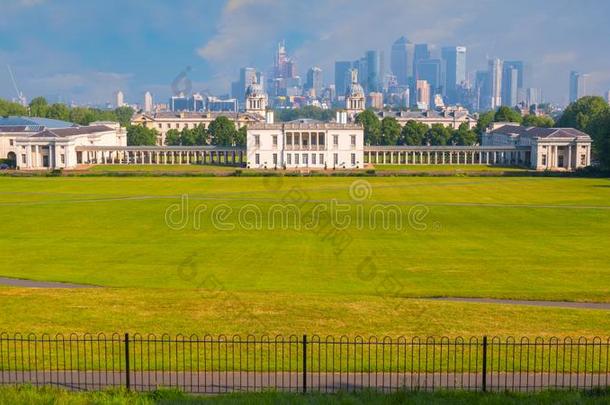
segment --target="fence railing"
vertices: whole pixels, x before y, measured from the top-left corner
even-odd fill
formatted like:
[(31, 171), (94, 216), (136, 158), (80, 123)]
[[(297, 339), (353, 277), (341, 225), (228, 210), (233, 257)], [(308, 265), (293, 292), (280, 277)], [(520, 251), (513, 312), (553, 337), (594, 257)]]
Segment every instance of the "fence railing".
[(493, 391), (501, 390), (582, 389), (605, 388), (610, 386), (610, 338), (546, 338), (437, 338), (383, 338), (299, 336), (225, 336), (113, 334), (30, 335), (0, 333), (0, 384), (18, 384), (51, 385), (80, 390), (92, 390), (114, 387), (143, 391), (164, 387), (195, 393), (211, 393), (270, 390), (304, 392), (329, 392), (373, 389), (382, 391), (451, 389)]

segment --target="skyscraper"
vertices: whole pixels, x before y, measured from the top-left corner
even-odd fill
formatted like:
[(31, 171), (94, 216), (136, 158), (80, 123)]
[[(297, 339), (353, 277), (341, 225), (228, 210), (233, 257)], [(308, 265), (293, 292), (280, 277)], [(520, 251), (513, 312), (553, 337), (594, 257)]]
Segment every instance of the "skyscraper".
[(429, 84), (431, 93), (434, 94), (441, 92), (442, 87), (441, 80), (441, 60), (437, 59), (427, 59), (423, 60), (419, 60), (416, 66), (417, 73), (416, 80), (425, 80)]
[(117, 91), (115, 95), (116, 99), (116, 107), (121, 107), (125, 105), (124, 100), (124, 95), (122, 91), (120, 90), (118, 91)]
[(541, 89), (537, 88), (528, 88), (526, 91), (526, 103), (528, 107), (534, 105), (538, 105), (542, 103), (543, 102), (542, 93)]
[(428, 45), (426, 44), (417, 44), (414, 46), (413, 67), (413, 76), (416, 77), (417, 73), (417, 65), (418, 61), (430, 59), (430, 53), (428, 49)]
[(489, 101), (486, 106), (493, 111), (502, 105), (502, 82), (503, 64), (502, 60), (496, 58), (489, 60), (489, 74), (488, 78), (489, 82)]
[(366, 60), (367, 76), (367, 84), (366, 88), (368, 92), (375, 91), (381, 91), (383, 84), (383, 75), (382, 68), (383, 70), (382, 53), (375, 50), (371, 50), (366, 52), (365, 56)]
[(320, 97), (323, 85), (322, 70), (318, 67), (313, 67), (308, 70), (307, 75), (306, 88), (310, 90), (314, 90), (316, 97)]
[(240, 75), (238, 83), (238, 93), (233, 95), (238, 99), (241, 104), (245, 103), (245, 93), (247, 88), (252, 84), (257, 83), (257, 73), (255, 68), (249, 67), (242, 67), (240, 70)]
[(490, 82), (489, 79), (489, 71), (477, 71), (475, 76), (474, 93), (474, 109), (478, 111), (485, 109), (488, 103), (489, 96), (490, 92), (489, 87)]
[(148, 91), (147, 91), (144, 96), (144, 112), (146, 112), (148, 113), (153, 111), (153, 99), (152, 94)]
[(573, 71), (570, 74), (570, 88), (569, 99), (571, 103), (576, 101), (584, 96), (588, 95), (587, 88), (589, 75), (580, 73), (581, 72)]
[(460, 46), (442, 47), (441, 55), (444, 71), (442, 76), (443, 88), (443, 94), (449, 103), (453, 104), (458, 102), (458, 88), (466, 82), (466, 47)]
[(508, 64), (504, 63), (502, 75), (502, 105), (511, 107), (515, 107), (518, 103), (518, 96), (519, 84), (518, 86), (519, 71), (515, 67)]
[(351, 78), (350, 71), (352, 68), (352, 63), (348, 61), (335, 61), (335, 88), (337, 96), (342, 96), (345, 94), (347, 87), (350, 82)]
[(430, 103), (431, 99), (430, 84), (425, 80), (416, 80), (417, 103), (417, 107), (422, 110), (428, 110)]
[(414, 48), (412, 43), (403, 36), (393, 42), (391, 54), (391, 71), (396, 78), (399, 85), (404, 86), (409, 85), (409, 78), (413, 76), (413, 62), (412, 64)]

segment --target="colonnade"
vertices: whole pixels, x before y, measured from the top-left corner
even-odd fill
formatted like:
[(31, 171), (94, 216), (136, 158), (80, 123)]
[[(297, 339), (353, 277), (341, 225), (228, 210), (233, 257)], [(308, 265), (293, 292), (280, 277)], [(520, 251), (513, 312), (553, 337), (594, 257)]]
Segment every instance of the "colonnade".
[(110, 165), (141, 164), (179, 165), (184, 164), (209, 164), (242, 165), (246, 163), (246, 152), (242, 149), (210, 149), (206, 150), (190, 149), (171, 149), (160, 147), (153, 149), (121, 148), (101, 147), (85, 147), (77, 150), (77, 163), (82, 164), (106, 164)]
[(422, 150), (399, 148), (395, 149), (389, 148), (385, 148), (381, 149), (373, 147), (365, 147), (364, 154), (365, 163), (372, 164), (393, 164), (410, 165), (410, 164), (433, 165), (530, 165), (530, 155), (525, 151), (510, 149), (472, 149), (464, 150), (444, 148), (437, 149), (433, 148)]

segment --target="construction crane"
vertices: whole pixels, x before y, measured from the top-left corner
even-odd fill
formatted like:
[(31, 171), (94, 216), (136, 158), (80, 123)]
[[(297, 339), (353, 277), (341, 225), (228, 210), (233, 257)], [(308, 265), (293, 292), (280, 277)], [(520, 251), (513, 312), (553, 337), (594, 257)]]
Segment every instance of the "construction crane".
[(27, 104), (25, 96), (23, 94), (18, 88), (13, 72), (10, 66), (10, 65), (7, 64), (7, 68), (13, 84), (15, 91), (17, 95), (17, 99), (19, 104), (25, 107)]

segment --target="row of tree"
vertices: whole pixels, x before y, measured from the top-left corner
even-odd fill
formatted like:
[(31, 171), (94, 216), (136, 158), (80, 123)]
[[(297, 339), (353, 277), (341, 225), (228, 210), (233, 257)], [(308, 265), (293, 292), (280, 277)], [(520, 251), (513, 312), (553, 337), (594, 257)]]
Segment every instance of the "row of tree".
[(364, 126), (364, 140), (366, 145), (410, 145), (414, 146), (429, 145), (474, 145), (477, 141), (477, 136), (475, 132), (469, 128), (468, 124), (464, 123), (457, 129), (448, 128), (441, 124), (435, 124), (431, 126), (413, 121), (409, 121), (402, 127), (394, 117), (384, 117), (381, 121), (373, 111), (367, 110), (356, 116), (356, 121)]
[[(199, 125), (194, 128), (183, 128), (180, 132), (176, 129), (171, 129), (166, 133), (165, 144), (171, 146), (202, 146), (206, 145), (229, 146), (245, 146), (246, 142), (246, 126), (237, 130), (233, 121), (226, 117), (220, 116), (211, 122), (207, 130), (203, 125)], [(159, 134), (154, 128), (148, 128), (138, 125), (128, 126), (127, 133), (127, 141), (128, 145), (137, 146), (146, 146), (155, 145)]]
[(60, 103), (49, 104), (44, 97), (38, 97), (31, 100), (27, 108), (19, 104), (0, 99), (0, 116), (4, 117), (13, 115), (20, 116), (28, 116), (54, 119), (72, 122), (81, 125), (88, 125), (92, 122), (99, 121), (109, 121), (118, 122), (125, 127), (129, 126), (134, 110), (130, 107), (120, 107), (113, 110), (103, 110), (95, 108), (81, 107), (70, 108), (64, 104)]

